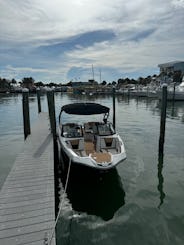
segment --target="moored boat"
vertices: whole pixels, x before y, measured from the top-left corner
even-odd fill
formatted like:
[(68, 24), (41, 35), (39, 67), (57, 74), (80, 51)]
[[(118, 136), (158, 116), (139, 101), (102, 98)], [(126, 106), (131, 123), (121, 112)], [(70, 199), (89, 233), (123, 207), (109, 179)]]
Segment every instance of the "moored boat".
[[(96, 103), (75, 103), (73, 104), (69, 104), (62, 107), (59, 117), (58, 136), (59, 150), (65, 153), (70, 160), (75, 164), (79, 164), (101, 170), (106, 170), (114, 167), (122, 161), (126, 159), (126, 154), (124, 144), (121, 138), (115, 131), (112, 124), (108, 120), (110, 108)], [(104, 115), (102, 121), (92, 121), (81, 123), (68, 122), (64, 123), (61, 122), (61, 117), (63, 112), (74, 115), (80, 115), (85, 116), (89, 115), (102, 114)]]

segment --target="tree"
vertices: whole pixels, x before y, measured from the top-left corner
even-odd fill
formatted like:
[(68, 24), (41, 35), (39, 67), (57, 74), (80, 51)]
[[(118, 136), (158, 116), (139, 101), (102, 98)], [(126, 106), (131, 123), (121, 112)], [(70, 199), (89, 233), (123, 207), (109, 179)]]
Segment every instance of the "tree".
[(22, 86), (28, 89), (30, 90), (28, 91), (32, 91), (35, 90), (34, 83), (34, 79), (31, 77), (26, 77), (22, 79)]
[(35, 81), (32, 77), (26, 77), (22, 79), (22, 83), (25, 84), (34, 84), (34, 80)]
[(71, 81), (66, 84), (66, 85), (72, 87), (73, 83), (72, 81)]
[(130, 79), (128, 78), (129, 77), (125, 78), (125, 83), (128, 84), (130, 83)]
[(40, 81), (35, 83), (34, 82), (35, 86), (40, 87), (44, 86), (43, 82)]
[(10, 85), (9, 81), (4, 78), (2, 80), (0, 77), (0, 88), (3, 89), (7, 90), (10, 89)]
[(104, 80), (101, 84), (104, 86), (108, 83)]
[(11, 81), (12, 84), (16, 84), (18, 82), (13, 78)]
[(117, 82), (118, 84), (119, 85), (120, 85), (126, 82), (125, 81), (125, 80), (121, 78), (120, 79), (119, 78)]
[(51, 82), (47, 85), (50, 87), (55, 87), (57, 85), (55, 83)]

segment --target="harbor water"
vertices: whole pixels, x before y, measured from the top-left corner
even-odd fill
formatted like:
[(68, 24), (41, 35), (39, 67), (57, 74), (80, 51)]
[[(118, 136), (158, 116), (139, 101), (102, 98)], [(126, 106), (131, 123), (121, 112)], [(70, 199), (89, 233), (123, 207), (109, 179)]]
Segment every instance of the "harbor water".
[[(168, 102), (166, 124), (164, 151), (163, 158), (159, 157), (158, 151), (160, 127), (160, 104), (159, 100), (147, 98), (130, 98), (120, 95), (116, 99), (116, 130), (122, 138), (126, 149), (127, 159), (111, 171), (104, 173), (98, 173), (72, 166), (67, 190), (62, 207), (59, 221), (57, 225), (57, 236), (58, 244), (87, 245), (95, 244), (104, 245), (139, 245), (174, 245), (184, 245), (184, 147), (184, 102)], [(21, 150), (24, 143), (22, 109), (22, 95), (0, 94), (0, 188), (1, 188), (13, 164), (17, 155)], [(75, 95), (55, 93), (56, 114), (57, 119), (61, 105), (76, 102), (96, 102), (110, 107), (112, 112), (112, 96), (97, 96)], [(36, 120), (38, 112), (36, 95), (30, 95), (30, 111), (31, 123)], [(64, 179), (61, 173), (60, 184), (58, 190), (60, 200), (62, 199)], [(42, 111), (47, 111), (47, 101), (45, 95), (41, 97)], [(109, 118), (112, 120), (112, 113)]]

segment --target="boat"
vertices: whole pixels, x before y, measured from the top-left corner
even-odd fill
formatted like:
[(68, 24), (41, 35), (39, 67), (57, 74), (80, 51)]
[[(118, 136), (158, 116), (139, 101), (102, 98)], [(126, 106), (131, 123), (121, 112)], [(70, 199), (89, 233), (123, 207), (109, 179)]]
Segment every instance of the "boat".
[(136, 96), (139, 97), (148, 97), (148, 87), (141, 87), (137, 88), (137, 91), (135, 93)]
[[(176, 86), (174, 90), (174, 85), (172, 86), (168, 86), (167, 93), (167, 100), (182, 101), (184, 101), (184, 77), (182, 82), (183, 83), (181, 83), (177, 86)], [(158, 95), (159, 95), (159, 98), (161, 101), (162, 97), (162, 91), (160, 91)]]
[[(100, 170), (107, 170), (113, 168), (126, 159), (126, 154), (124, 144), (120, 136), (116, 132), (111, 122), (108, 121), (109, 113), (110, 109), (103, 105), (96, 103), (73, 103), (62, 106), (59, 117), (58, 131), (57, 129), (58, 138), (59, 152), (64, 154), (67, 158), (71, 160), (72, 164), (78, 164)], [(89, 121), (82, 123), (74, 123), (73, 121), (62, 123), (62, 115), (64, 111), (67, 114), (72, 114), (72, 119), (74, 115), (81, 115), (85, 117), (89, 115), (102, 114), (104, 118), (100, 121)]]

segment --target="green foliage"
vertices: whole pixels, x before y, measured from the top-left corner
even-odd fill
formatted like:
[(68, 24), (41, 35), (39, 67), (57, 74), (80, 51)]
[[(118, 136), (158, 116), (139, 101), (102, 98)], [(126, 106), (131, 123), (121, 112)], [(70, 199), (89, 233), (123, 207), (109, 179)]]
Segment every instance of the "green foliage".
[(34, 84), (34, 80), (35, 81), (32, 77), (26, 77), (22, 79), (23, 84), (29, 84), (27, 83), (31, 84)]
[(108, 83), (104, 80), (101, 84), (104, 86)]

